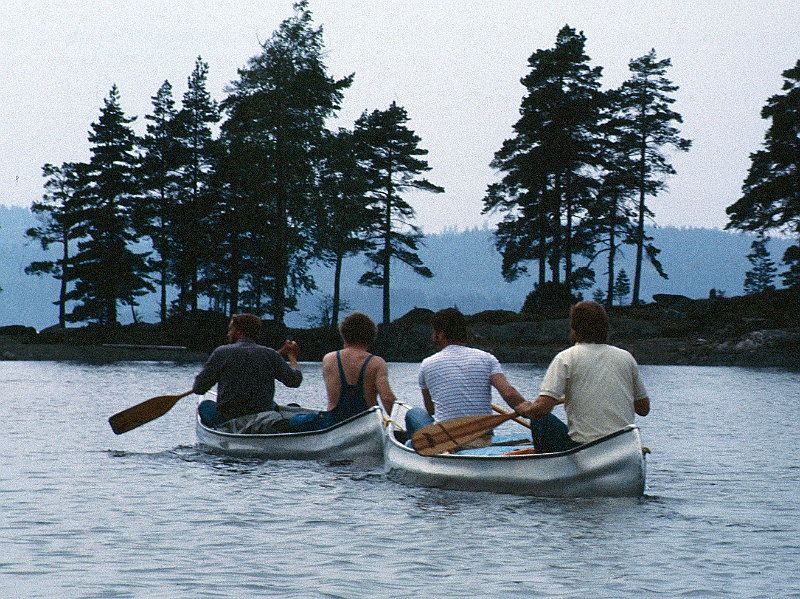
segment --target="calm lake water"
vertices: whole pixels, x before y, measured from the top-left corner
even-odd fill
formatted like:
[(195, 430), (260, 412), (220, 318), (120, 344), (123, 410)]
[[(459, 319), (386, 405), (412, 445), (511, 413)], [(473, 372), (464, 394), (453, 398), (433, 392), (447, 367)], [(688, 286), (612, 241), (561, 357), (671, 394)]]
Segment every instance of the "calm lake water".
[[(0, 407), (0, 598), (95, 598), (118, 597), (209, 598), (264, 597), (551, 597), (555, 598), (686, 597), (800, 597), (800, 377), (797, 372), (769, 369), (678, 367), (641, 367), (653, 406), (650, 416), (639, 421), (644, 442), (650, 449), (646, 495), (639, 499), (563, 500), (411, 488), (387, 480), (380, 471), (367, 471), (343, 464), (243, 460), (207, 455), (195, 448), (192, 396), (183, 400), (165, 416), (122, 436), (112, 434), (106, 417), (150, 397), (189, 389), (198, 367), (158, 363), (129, 363), (101, 366), (38, 362), (0, 362), (3, 397)], [(324, 400), (319, 364), (302, 364), (306, 378), (301, 390), (279, 389), (279, 399), (322, 408)], [(419, 406), (415, 365), (390, 364), (390, 379), (398, 397)], [(528, 397), (536, 394), (544, 369), (525, 365), (504, 365), (509, 379)]]

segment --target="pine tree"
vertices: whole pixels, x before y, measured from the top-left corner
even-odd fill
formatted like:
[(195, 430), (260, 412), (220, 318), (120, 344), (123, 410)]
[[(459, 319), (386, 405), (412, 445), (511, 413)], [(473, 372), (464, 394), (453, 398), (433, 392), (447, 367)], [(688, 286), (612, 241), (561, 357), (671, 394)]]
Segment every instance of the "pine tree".
[(763, 149), (751, 154), (751, 166), (742, 188), (742, 197), (726, 210), (730, 220), (726, 228), (762, 232), (773, 230), (788, 233), (799, 240), (798, 244), (790, 246), (783, 255), (783, 263), (789, 267), (782, 275), (784, 284), (791, 287), (800, 286), (800, 59), (794, 67), (783, 72), (784, 82), (782, 89), (785, 93), (770, 97), (761, 112), (761, 118), (772, 121), (765, 134)]
[(33, 261), (25, 270), (26, 274), (37, 275), (51, 274), (60, 284), (59, 297), (56, 303), (59, 310), (58, 324), (62, 327), (66, 326), (67, 291), (71, 276), (70, 261), (70, 243), (82, 236), (82, 229), (79, 225), (76, 213), (75, 199), (84, 184), (83, 178), (87, 165), (80, 163), (63, 163), (60, 168), (48, 163), (43, 166), (43, 175), (46, 179), (44, 186), (45, 192), (41, 201), (32, 203), (31, 210), (42, 225), (26, 230), (26, 236), (39, 242), (43, 250), (47, 250), (52, 245), (61, 245), (61, 257), (57, 260)]
[(563, 261), (565, 284), (569, 290), (580, 288), (594, 276), (584, 270), (579, 277), (574, 271), (574, 256), (591, 250), (593, 231), (584, 222), (589, 204), (597, 191), (598, 181), (594, 175), (601, 162), (599, 121), (604, 98), (600, 90), (601, 67), (589, 67), (589, 57), (584, 53), (586, 37), (566, 25), (559, 31), (554, 48), (535, 52), (528, 60), (530, 71), (522, 80), (527, 92), (520, 109), (521, 117), (514, 127), (515, 137), (506, 140), (490, 165), (504, 174), (501, 181), (488, 187), (483, 213), (497, 211), (505, 215), (496, 232), (497, 246), (503, 257), (503, 276), (511, 281), (527, 271), (526, 262), (536, 260), (539, 265), (538, 287), (543, 288), (549, 266), (553, 283), (561, 282), (560, 268)]
[(359, 283), (364, 285), (383, 288), (383, 323), (390, 323), (390, 289), (392, 260), (397, 260), (407, 265), (416, 273), (425, 277), (433, 277), (432, 271), (422, 263), (417, 251), (423, 235), (420, 229), (411, 222), (416, 212), (401, 195), (406, 190), (415, 190), (441, 194), (445, 189), (419, 176), (430, 170), (427, 161), (418, 157), (427, 155), (428, 151), (418, 146), (422, 139), (405, 125), (410, 120), (405, 109), (393, 102), (386, 111), (375, 110), (371, 113), (364, 112), (355, 123), (354, 134), (358, 157), (366, 169), (367, 182), (372, 208), (380, 215), (373, 233), (376, 244), (375, 248), (366, 252), (366, 256), (373, 263), (374, 268), (362, 276)]
[[(239, 70), (239, 79), (231, 84), (228, 97), (221, 104), (228, 117), (221, 129), (226, 152), (223, 177), (229, 204), (244, 212), (238, 219), (246, 218), (248, 229), (243, 236), (233, 229), (228, 236), (230, 249), (236, 249), (242, 237), (247, 237), (250, 277), (243, 279), (257, 295), (267, 294), (271, 300), (268, 310), (279, 324), (283, 324), (285, 312), (295, 307), (297, 293), (314, 288), (307, 266), (314, 255), (315, 174), (326, 122), (339, 109), (344, 90), (352, 84), (352, 76), (336, 80), (328, 76), (324, 62), (324, 49), (321, 28), (313, 28), (307, 1), (294, 4), (295, 15), (284, 21), (262, 47), (261, 53), (250, 59), (246, 67)], [(231, 297), (238, 297), (238, 280), (231, 282)], [(228, 260), (238, 259), (234, 252), (228, 252)], [(236, 299), (231, 299), (232, 309), (236, 309)]]
[(755, 293), (775, 289), (774, 280), (777, 272), (777, 268), (774, 262), (770, 259), (770, 255), (766, 245), (770, 239), (762, 231), (751, 244), (751, 252), (746, 256), (753, 268), (745, 273), (744, 293), (749, 295)]
[(636, 263), (634, 277), (632, 304), (639, 304), (642, 265), (645, 254), (660, 276), (668, 278), (656, 256), (660, 251), (651, 244), (645, 233), (645, 222), (655, 216), (646, 204), (647, 198), (655, 196), (666, 187), (665, 177), (676, 173), (663, 151), (667, 147), (682, 151), (689, 151), (692, 141), (680, 137), (679, 131), (675, 125), (682, 122), (682, 116), (670, 108), (675, 101), (671, 94), (679, 90), (665, 75), (671, 64), (670, 59), (657, 60), (655, 50), (651, 50), (648, 54), (630, 61), (629, 66), (632, 75), (617, 91), (617, 105), (616, 128), (621, 131), (620, 146), (633, 163), (637, 177), (638, 204), (636, 208), (637, 220), (635, 234), (632, 240), (636, 247)]
[(591, 261), (605, 253), (607, 268), (607, 283), (605, 293), (600, 293), (606, 306), (610, 308), (613, 304), (617, 260), (623, 246), (630, 243), (636, 236), (636, 211), (632, 201), (636, 193), (637, 178), (635, 166), (620, 142), (623, 131), (618, 128), (619, 122), (615, 117), (619, 99), (618, 90), (611, 90), (605, 93), (606, 101), (601, 113), (601, 129), (603, 136), (603, 141), (600, 145), (602, 161), (599, 170), (599, 186), (594, 200), (589, 207), (589, 213), (594, 235), (594, 244)]

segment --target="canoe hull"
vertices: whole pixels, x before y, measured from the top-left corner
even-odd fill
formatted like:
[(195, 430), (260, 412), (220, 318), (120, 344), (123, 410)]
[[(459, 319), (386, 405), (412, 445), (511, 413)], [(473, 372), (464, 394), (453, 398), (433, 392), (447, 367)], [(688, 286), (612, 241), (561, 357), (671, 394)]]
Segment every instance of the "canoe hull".
[(385, 472), (390, 479), (410, 485), (472, 491), (485, 491), (545, 497), (636, 497), (644, 494), (645, 480), (645, 461), (638, 427), (631, 425), (611, 435), (567, 452), (510, 456), (440, 455), (426, 457), (398, 442), (393, 433), (393, 424), (389, 424), (384, 440)]
[(197, 417), (196, 430), (198, 442), (201, 448), (206, 451), (232, 456), (282, 460), (306, 460), (349, 461), (364, 465), (377, 466), (382, 465), (382, 455), (383, 417), (379, 407), (374, 407), (365, 412), (326, 430), (298, 433), (264, 434), (245, 434), (227, 433), (208, 428)]

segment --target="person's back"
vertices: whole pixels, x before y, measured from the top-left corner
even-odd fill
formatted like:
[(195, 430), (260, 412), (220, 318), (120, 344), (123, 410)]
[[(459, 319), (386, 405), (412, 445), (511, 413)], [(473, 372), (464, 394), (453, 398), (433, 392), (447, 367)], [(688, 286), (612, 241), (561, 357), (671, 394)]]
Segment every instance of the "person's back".
[(290, 387), (298, 387), (303, 379), (299, 370), (291, 370), (286, 367), (285, 361), (276, 350), (257, 344), (253, 339), (245, 338), (234, 343), (217, 348), (209, 361), (210, 366), (199, 375), (194, 387), (205, 388), (210, 384), (217, 383), (217, 408), (228, 419), (249, 414), (253, 414), (273, 409), (276, 379)]
[(434, 406), (434, 415), (436, 422), (468, 416), (488, 415), (492, 413), (491, 404), (491, 375), (501, 372), (499, 362), (487, 352), (457, 344), (450, 344), (423, 361), (420, 367), (419, 383), (421, 388), (428, 391)]
[[(288, 340), (279, 351), (259, 345), (256, 341), (260, 331), (261, 321), (257, 316), (250, 314), (239, 314), (232, 316), (228, 326), (228, 344), (215, 349), (194, 380), (193, 393), (203, 395), (216, 384), (218, 388), (217, 401), (205, 400), (198, 407), (203, 422), (214, 428), (233, 419), (274, 409), (275, 379), (290, 387), (299, 387), (303, 378), (297, 362), (299, 348), (295, 342)], [(288, 356), (289, 364), (284, 360), (283, 355)]]
[(343, 349), (326, 354), (323, 358), (322, 365), (327, 397), (327, 411), (323, 412), (293, 416), (288, 423), (291, 431), (300, 432), (323, 429), (333, 425), (376, 405), (379, 395), (387, 413), (391, 412), (395, 397), (389, 385), (387, 363), (381, 358), (368, 352), (368, 348), (375, 339), (377, 329), (373, 321), (364, 313), (356, 312), (345, 317), (340, 326), (340, 332), (344, 345)]
[[(576, 345), (559, 353), (550, 364), (543, 380), (538, 398), (521, 413), (531, 419), (532, 439), (537, 452), (549, 452), (564, 451), (614, 432), (634, 422), (634, 415), (646, 416), (649, 412), (650, 403), (635, 360), (627, 351), (606, 344), (610, 326), (607, 313), (597, 302), (585, 301), (572, 306), (570, 312), (570, 338)], [(553, 408), (563, 400), (565, 406), (567, 425), (551, 413)]]
[[(629, 352), (607, 344), (595, 343), (578, 343), (557, 356), (554, 360), (555, 367), (550, 372), (563, 369), (569, 382), (564, 392), (564, 401), (570, 438), (577, 443), (585, 443), (614, 432), (634, 422), (635, 415), (634, 404), (636, 399), (646, 394), (638, 373), (637, 364)], [(552, 397), (559, 394), (558, 383), (546, 376), (539, 392)]]
[[(485, 351), (466, 346), (467, 334), (466, 319), (457, 308), (446, 308), (435, 313), (432, 318), (432, 341), (437, 353), (423, 360), (421, 364), (418, 379), (423, 399), (424, 408), (414, 407), (407, 411), (405, 421), (408, 435), (431, 424), (462, 417), (488, 415), (492, 413), (491, 398), (491, 387), (495, 388), (510, 407), (515, 410), (521, 406), (528, 404), (518, 391), (508, 382), (496, 357)], [(477, 446), (491, 443), (491, 433), (474, 442)]]

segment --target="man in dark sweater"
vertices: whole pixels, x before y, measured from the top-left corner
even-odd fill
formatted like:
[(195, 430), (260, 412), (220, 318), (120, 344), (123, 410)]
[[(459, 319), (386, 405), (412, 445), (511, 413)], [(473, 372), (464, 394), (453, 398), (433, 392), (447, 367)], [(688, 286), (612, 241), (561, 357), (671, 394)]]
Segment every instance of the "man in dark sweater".
[(300, 387), (302, 375), (297, 362), (299, 347), (295, 341), (287, 341), (279, 351), (258, 344), (256, 340), (260, 334), (261, 321), (257, 316), (250, 314), (237, 314), (232, 317), (228, 327), (228, 344), (215, 349), (195, 379), (193, 392), (201, 396), (217, 384), (217, 401), (206, 400), (200, 403), (199, 408), (202, 421), (213, 428), (229, 420), (251, 414), (274, 410), (275, 379), (292, 388)]

